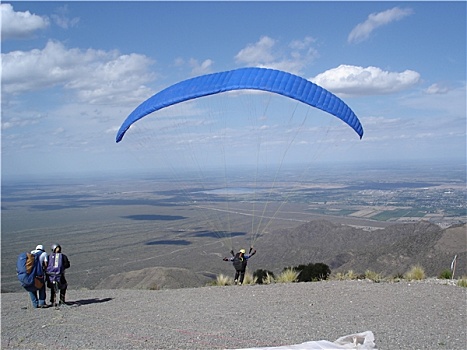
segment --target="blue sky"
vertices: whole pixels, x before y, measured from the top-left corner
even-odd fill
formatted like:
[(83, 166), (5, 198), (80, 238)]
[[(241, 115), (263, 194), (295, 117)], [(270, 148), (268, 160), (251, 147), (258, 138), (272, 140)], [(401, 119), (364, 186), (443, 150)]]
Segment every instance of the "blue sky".
[[(466, 163), (466, 2), (305, 2), (36, 2), (1, 2), (2, 33), (2, 176), (101, 173), (150, 169), (162, 158), (181, 161), (171, 147), (177, 143), (189, 143), (203, 151), (220, 147), (204, 136), (209, 128), (213, 133), (214, 127), (179, 131), (173, 138), (167, 131), (165, 141), (157, 129), (172, 115), (193, 121), (198, 112), (198, 122), (219, 105), (192, 103), (178, 110), (163, 112), (158, 125), (154, 116), (140, 129), (131, 130), (120, 144), (115, 143), (116, 132), (128, 114), (144, 100), (160, 90), (177, 82), (198, 75), (249, 66), (266, 67), (288, 71), (313, 81), (341, 97), (356, 112), (366, 132), (361, 140), (347, 127), (331, 116), (315, 112), (310, 128), (316, 135), (299, 141), (307, 145), (290, 157), (296, 160), (311, 154), (337, 164), (343, 161), (431, 161), (450, 160)], [(248, 153), (248, 142), (239, 135), (246, 135), (245, 125), (229, 125), (227, 129), (235, 131)], [(270, 145), (286, 132), (275, 124), (277, 132), (264, 135)], [(265, 119), (263, 110), (254, 122)], [(201, 139), (205, 140), (203, 147), (194, 144)]]

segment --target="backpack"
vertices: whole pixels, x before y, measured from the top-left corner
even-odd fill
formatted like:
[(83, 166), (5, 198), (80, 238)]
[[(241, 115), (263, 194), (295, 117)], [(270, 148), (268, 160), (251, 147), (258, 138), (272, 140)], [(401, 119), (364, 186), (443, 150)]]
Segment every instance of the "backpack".
[(243, 270), (244, 267), (246, 267), (246, 260), (244, 257), (240, 257), (240, 253), (236, 253), (232, 261), (233, 263), (234, 268), (237, 270)]
[(49, 255), (49, 259), (47, 269), (47, 274), (49, 277), (49, 281), (52, 282), (60, 282), (60, 279), (63, 273), (64, 273), (63, 256), (61, 253), (53, 253)]
[(43, 271), (41, 263), (39, 258), (40, 254), (35, 254), (24, 252), (18, 255), (16, 270), (18, 279), (23, 287), (31, 287), (35, 285), (35, 276), (43, 276)]

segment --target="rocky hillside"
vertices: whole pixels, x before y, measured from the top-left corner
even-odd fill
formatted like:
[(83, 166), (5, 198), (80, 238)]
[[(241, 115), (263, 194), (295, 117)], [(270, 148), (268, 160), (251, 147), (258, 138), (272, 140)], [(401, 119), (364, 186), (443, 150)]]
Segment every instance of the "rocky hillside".
[(279, 231), (274, 233), (274, 238), (268, 238), (262, 245), (258, 260), (266, 264), (267, 260), (273, 262), (269, 267), (276, 270), (286, 266), (293, 266), (301, 263), (322, 262), (328, 264), (333, 272), (353, 270), (358, 273), (363, 273), (368, 269), (388, 275), (402, 274), (412, 266), (418, 264), (422, 266), (428, 276), (437, 276), (442, 271), (449, 268), (454, 255), (458, 254), (458, 263), (456, 269), (456, 276), (465, 275), (467, 271), (466, 267), (467, 249), (467, 230), (466, 225), (443, 230), (436, 225), (426, 222), (410, 224), (393, 225), (384, 229), (370, 231), (332, 223), (325, 220), (315, 220), (299, 226), (293, 229)]
[[(458, 255), (456, 276), (466, 275), (467, 243), (467, 230), (465, 225), (442, 230), (436, 225), (426, 222), (421, 222), (412, 224), (394, 225), (384, 229), (369, 231), (324, 220), (315, 220), (291, 229), (277, 231), (259, 239), (257, 243), (258, 253), (250, 262), (250, 271), (264, 269), (279, 273), (284, 267), (310, 263), (322, 262), (330, 266), (333, 273), (351, 271), (362, 274), (368, 269), (389, 277), (404, 273), (417, 264), (422, 266), (428, 276), (437, 276), (444, 270), (449, 268), (454, 255)], [(94, 289), (167, 289), (191, 287), (198, 287), (206, 284), (211, 279), (204, 275), (185, 268), (151, 267), (110, 275), (102, 280)], [(203, 260), (193, 257), (192, 261), (197, 261), (197, 266), (191, 266), (199, 271), (208, 271), (210, 266), (203, 266)], [(226, 270), (232, 272), (229, 265)]]

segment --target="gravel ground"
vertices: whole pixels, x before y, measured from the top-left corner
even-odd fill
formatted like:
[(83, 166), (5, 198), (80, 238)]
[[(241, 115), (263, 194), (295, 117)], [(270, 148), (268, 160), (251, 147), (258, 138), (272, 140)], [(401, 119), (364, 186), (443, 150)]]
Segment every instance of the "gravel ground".
[(467, 289), (434, 280), (421, 282), (375, 283), (368, 281), (329, 281), (310, 283), (214, 287), (155, 291), (145, 290), (69, 290), (67, 296), (69, 305), (59, 308), (31, 309), (27, 292), (2, 294), (1, 349), (219, 349), (276, 346), (321, 340), (333, 341), (342, 336), (372, 330), (378, 349), (456, 349), (463, 350), (467, 348), (466, 321)]

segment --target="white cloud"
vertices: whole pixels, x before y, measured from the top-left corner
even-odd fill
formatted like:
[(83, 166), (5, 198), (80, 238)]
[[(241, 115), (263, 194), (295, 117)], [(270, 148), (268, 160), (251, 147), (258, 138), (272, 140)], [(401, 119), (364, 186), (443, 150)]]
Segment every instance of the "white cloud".
[(45, 117), (42, 115), (24, 115), (20, 118), (16, 116), (11, 118), (8, 119), (10, 120), (4, 120), (7, 118), (3, 118), (1, 127), (3, 131), (4, 130), (19, 127), (23, 127), (37, 124)]
[(257, 65), (259, 63), (266, 64), (274, 60), (274, 56), (272, 50), (275, 44), (275, 40), (266, 36), (262, 36), (259, 41), (253, 44), (250, 44), (239, 52), (235, 57), (236, 61), (253, 65)]
[(394, 21), (400, 20), (407, 16), (411, 15), (413, 11), (410, 8), (402, 9), (398, 7), (393, 8), (382, 12), (377, 13), (373, 13), (369, 15), (366, 21), (357, 25), (351, 32), (348, 37), (348, 43), (355, 43), (363, 41), (369, 38), (369, 37), (376, 28), (386, 25)]
[(432, 95), (433, 94), (445, 94), (449, 92), (449, 88), (448, 87), (441, 84), (435, 83), (431, 85), (425, 90), (425, 93)]
[(461, 86), (444, 91), (435, 92), (440, 88), (438, 87), (433, 87), (433, 85), (428, 88), (432, 92), (428, 94), (426, 90), (421, 93), (416, 93), (405, 96), (398, 101), (404, 106), (423, 111), (429, 111), (430, 114), (441, 115), (444, 117), (451, 116), (463, 119), (465, 123), (467, 101), (466, 86), (464, 82)]
[(250, 44), (238, 52), (235, 58), (237, 63), (253, 66), (273, 68), (288, 71), (297, 74), (303, 69), (303, 67), (317, 57), (317, 52), (312, 46), (314, 39), (308, 36), (302, 40), (294, 40), (288, 45), (288, 49), (284, 49), (280, 48), (277, 41), (267, 36), (262, 36), (257, 43)]
[(140, 99), (149, 95), (148, 89), (144, 84), (154, 79), (154, 75), (149, 72), (149, 67), (153, 62), (145, 56), (136, 54), (122, 55), (116, 51), (68, 49), (62, 44), (58, 42), (49, 41), (42, 50), (36, 49), (29, 51), (18, 51), (2, 54), (2, 89), (5, 94), (15, 94), (46, 89), (55, 86), (61, 86), (76, 93), (78, 98), (89, 103), (99, 103), (111, 101), (119, 101)]
[(175, 67), (181, 67), (185, 64), (185, 60), (183, 58), (179, 57), (177, 57), (176, 59), (175, 57), (174, 63), (173, 63)]
[(388, 94), (400, 91), (411, 87), (418, 83), (420, 79), (420, 74), (411, 70), (406, 70), (403, 72), (392, 72), (384, 71), (376, 67), (364, 67), (344, 65), (326, 71), (309, 80), (335, 93), (349, 96), (354, 95), (373, 95)]
[(189, 59), (189, 64), (192, 69), (191, 73), (194, 77), (195, 76), (211, 73), (211, 68), (213, 64), (213, 60), (207, 59), (200, 63), (195, 59)]
[(71, 27), (74, 27), (78, 23), (80, 19), (78, 17), (70, 18), (67, 16), (69, 11), (67, 5), (58, 8), (55, 13), (51, 15), (52, 20), (53, 20), (56, 25), (63, 29), (67, 29)]
[(33, 14), (28, 11), (24, 12), (15, 12), (11, 4), (0, 4), (1, 32), (2, 40), (9, 39), (26, 38), (32, 36), (35, 31), (44, 29), (49, 26), (49, 20), (47, 17), (43, 17)]

